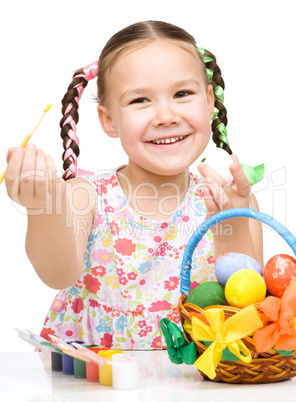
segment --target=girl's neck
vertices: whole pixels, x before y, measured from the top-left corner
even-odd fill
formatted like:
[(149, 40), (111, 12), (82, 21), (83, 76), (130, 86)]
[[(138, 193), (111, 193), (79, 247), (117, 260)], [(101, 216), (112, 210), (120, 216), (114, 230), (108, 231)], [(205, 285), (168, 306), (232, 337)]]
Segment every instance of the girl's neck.
[(117, 171), (118, 180), (125, 195), (131, 207), (140, 214), (155, 220), (167, 220), (179, 206), (182, 202), (188, 189), (189, 183), (189, 168), (179, 174), (171, 176), (161, 176), (148, 171), (130, 162), (125, 167)]

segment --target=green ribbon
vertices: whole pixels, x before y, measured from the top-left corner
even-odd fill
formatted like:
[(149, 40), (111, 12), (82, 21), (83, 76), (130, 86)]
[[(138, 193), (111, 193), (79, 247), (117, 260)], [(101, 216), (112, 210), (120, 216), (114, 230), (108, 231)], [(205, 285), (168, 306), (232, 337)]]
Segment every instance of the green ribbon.
[(218, 136), (218, 138), (222, 141), (223, 141), (229, 146), (228, 140), (227, 137), (227, 131), (225, 126), (223, 122), (221, 122), (217, 125), (216, 129), (217, 128), (220, 133)]
[[(234, 362), (240, 360), (240, 359), (229, 350), (227, 346), (223, 351), (222, 353), (222, 357), (221, 359), (228, 361), (232, 361)], [(203, 342), (208, 348), (212, 343), (212, 341), (203, 341)]]
[(208, 82), (211, 82), (213, 78), (213, 73), (215, 72), (211, 69), (206, 68), (206, 69), (207, 74)]
[(186, 363), (184, 364), (192, 365), (196, 361), (197, 353), (196, 347), (194, 342), (188, 343), (185, 338), (183, 333), (177, 325), (166, 318), (160, 319), (160, 327), (165, 339), (169, 356), (172, 363), (179, 364)]
[(221, 103), (224, 103), (224, 92), (223, 88), (219, 85), (218, 84), (215, 88), (214, 92), (216, 96)]
[(275, 350), (276, 352), (284, 356), (289, 356), (293, 354), (293, 350)]
[(263, 178), (265, 170), (265, 168), (264, 164), (259, 165), (255, 167), (254, 168), (249, 165), (243, 164), (241, 164), (242, 169), (245, 174), (248, 178), (250, 182), (251, 187), (252, 186), (257, 183), (261, 181)]
[[(221, 149), (222, 147), (223, 149), (223, 142), (227, 144), (230, 147), (227, 137), (227, 131), (225, 125), (221, 122), (216, 127), (220, 133), (218, 137), (221, 141), (219, 145)], [(223, 88), (219, 85), (217, 85), (214, 90), (214, 93), (217, 99), (222, 103), (224, 103), (224, 92)], [(198, 47), (197, 48), (201, 55), (204, 63), (208, 63), (212, 61), (214, 61), (214, 59), (210, 57), (204, 56), (205, 52), (205, 48)], [(213, 79), (213, 75), (214, 71), (212, 69), (206, 68), (206, 69), (207, 76), (209, 84)], [(215, 106), (214, 110), (213, 121), (218, 118), (219, 110)]]

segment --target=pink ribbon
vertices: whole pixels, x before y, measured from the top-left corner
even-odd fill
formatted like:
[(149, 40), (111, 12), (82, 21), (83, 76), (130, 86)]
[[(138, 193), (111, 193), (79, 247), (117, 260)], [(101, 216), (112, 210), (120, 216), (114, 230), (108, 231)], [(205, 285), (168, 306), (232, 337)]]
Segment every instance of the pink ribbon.
[[(68, 171), (66, 174), (66, 179), (71, 174), (76, 177), (77, 171), (77, 158), (73, 150), (69, 147), (72, 141), (76, 142), (79, 147), (79, 140), (76, 134), (76, 124), (72, 116), (70, 114), (64, 122), (63, 125), (70, 124), (71, 128), (67, 133), (69, 139), (66, 145), (66, 150), (64, 156), (64, 161), (68, 158), (72, 159), (72, 164), (68, 167)], [(98, 76), (98, 60), (88, 65), (83, 68), (83, 73), (76, 75), (73, 79), (81, 77), (88, 81), (93, 79)], [(79, 101), (83, 92), (84, 88), (81, 81), (73, 88), (76, 88), (78, 92), (78, 96), (74, 98), (79, 108)], [(66, 109), (65, 114), (69, 113), (73, 106), (71, 102)]]

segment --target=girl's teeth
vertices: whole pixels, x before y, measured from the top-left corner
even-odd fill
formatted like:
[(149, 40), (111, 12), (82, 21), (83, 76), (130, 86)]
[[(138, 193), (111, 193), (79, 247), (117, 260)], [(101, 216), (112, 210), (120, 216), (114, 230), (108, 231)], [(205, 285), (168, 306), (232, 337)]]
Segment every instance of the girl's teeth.
[(169, 139), (164, 139), (152, 141), (152, 142), (156, 144), (160, 144), (160, 143), (162, 144), (167, 143), (165, 144), (173, 143), (179, 140), (181, 140), (185, 137), (183, 136), (179, 136), (181, 137), (177, 137)]

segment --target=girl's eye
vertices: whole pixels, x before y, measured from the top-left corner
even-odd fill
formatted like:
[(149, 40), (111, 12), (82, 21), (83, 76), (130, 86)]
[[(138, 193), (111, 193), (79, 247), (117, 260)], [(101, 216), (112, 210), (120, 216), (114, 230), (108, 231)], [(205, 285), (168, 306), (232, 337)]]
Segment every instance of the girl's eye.
[(191, 91), (183, 90), (185, 91), (180, 91), (175, 94), (175, 98), (181, 98), (192, 94), (192, 92)]
[(129, 103), (131, 104), (138, 103), (144, 103), (149, 101), (145, 98), (138, 98), (133, 100)]

